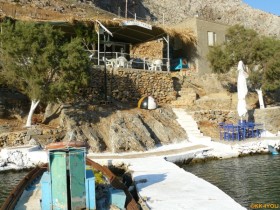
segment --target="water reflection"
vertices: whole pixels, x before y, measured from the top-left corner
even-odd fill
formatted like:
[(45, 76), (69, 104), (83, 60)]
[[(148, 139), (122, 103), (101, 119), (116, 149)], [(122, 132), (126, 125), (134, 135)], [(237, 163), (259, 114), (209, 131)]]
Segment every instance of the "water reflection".
[(182, 167), (186, 170), (198, 176), (215, 185), (225, 192), (243, 206), (249, 208), (252, 203), (275, 203), (280, 205), (280, 155), (275, 156), (269, 155), (259, 155), (257, 156), (251, 156), (215, 161), (209, 161), (204, 163), (185, 165)]
[(8, 171), (0, 172), (0, 207), (1, 207), (7, 197), (14, 188), (20, 181), (28, 172), (28, 170), (22, 170), (18, 171)]

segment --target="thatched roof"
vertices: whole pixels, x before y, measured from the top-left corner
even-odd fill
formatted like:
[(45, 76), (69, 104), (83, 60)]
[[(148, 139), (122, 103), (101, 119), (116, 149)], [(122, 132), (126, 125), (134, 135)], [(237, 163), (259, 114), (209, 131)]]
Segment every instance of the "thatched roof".
[[(196, 43), (197, 39), (192, 30), (188, 28), (181, 29), (177, 29), (165, 26), (152, 25), (152, 30), (147, 29), (138, 27), (136, 26), (121, 26), (121, 23), (126, 20), (124, 19), (115, 19), (113, 20), (103, 19), (98, 20), (104, 25), (114, 34), (119, 37), (124, 36), (126, 40), (130, 40), (131, 43), (138, 43), (150, 41), (158, 39), (163, 37), (164, 36), (169, 35), (170, 37), (177, 38), (181, 40), (185, 43)], [(134, 41), (128, 38), (127, 36), (134, 37), (135, 39)], [(141, 41), (136, 41), (136, 39), (143, 40)]]
[(189, 28), (176, 29), (167, 27), (163, 27), (163, 28), (168, 35), (169, 33), (169, 36), (178, 38), (184, 42), (185, 43), (197, 43), (197, 39), (196, 36), (195, 36), (193, 31)]

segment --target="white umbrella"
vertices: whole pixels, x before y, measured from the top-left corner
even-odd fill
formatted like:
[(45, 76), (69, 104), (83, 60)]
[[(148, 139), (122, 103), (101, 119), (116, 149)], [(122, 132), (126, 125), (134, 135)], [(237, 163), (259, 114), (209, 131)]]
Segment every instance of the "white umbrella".
[(239, 70), (238, 77), (237, 85), (238, 97), (238, 104), (237, 108), (238, 114), (241, 118), (241, 121), (243, 116), (244, 118), (247, 112), (246, 103), (245, 98), (248, 92), (247, 86), (246, 79), (248, 76), (246, 72), (245, 71), (245, 67), (242, 61), (239, 61), (238, 66), (238, 72)]

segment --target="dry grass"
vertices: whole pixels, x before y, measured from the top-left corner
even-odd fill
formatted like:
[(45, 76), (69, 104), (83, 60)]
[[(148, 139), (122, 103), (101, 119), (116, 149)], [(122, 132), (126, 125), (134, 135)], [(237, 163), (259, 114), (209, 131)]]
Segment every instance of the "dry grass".
[(141, 43), (143, 44), (134, 45), (131, 50), (131, 55), (132, 53), (133, 57), (150, 58), (155, 58), (159, 59), (163, 57), (162, 56), (163, 42), (153, 41), (149, 41), (151, 42)]
[(192, 43), (196, 44), (197, 42), (196, 36), (195, 36), (193, 31), (190, 29), (189, 28), (181, 29), (166, 27), (163, 26), (163, 29), (169, 36), (181, 39), (184, 43)]

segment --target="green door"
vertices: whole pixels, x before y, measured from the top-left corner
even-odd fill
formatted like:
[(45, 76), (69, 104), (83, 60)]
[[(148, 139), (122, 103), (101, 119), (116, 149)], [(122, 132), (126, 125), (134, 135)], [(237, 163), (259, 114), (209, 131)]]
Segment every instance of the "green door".
[(85, 181), (85, 153), (84, 149), (71, 149), (69, 152), (69, 171), (70, 181), (71, 209), (74, 210), (79, 210), (86, 207), (86, 202)]
[(66, 156), (66, 152), (56, 152), (54, 153), (50, 153), (50, 163), (51, 179), (52, 191), (51, 189), (52, 198), (52, 202), (53, 208), (51, 209), (60, 210), (66, 210), (68, 209), (67, 196), (67, 171)]

